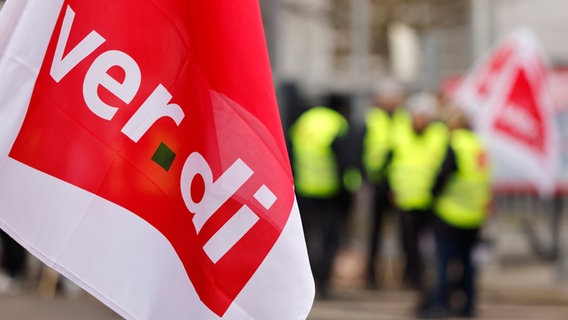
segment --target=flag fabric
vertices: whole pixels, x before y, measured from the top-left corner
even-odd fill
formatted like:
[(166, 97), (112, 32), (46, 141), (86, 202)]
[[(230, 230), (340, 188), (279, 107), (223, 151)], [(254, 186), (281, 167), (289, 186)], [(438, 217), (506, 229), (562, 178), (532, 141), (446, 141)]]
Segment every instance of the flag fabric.
[(103, 0), (10, 0), (0, 12), (0, 226), (45, 263), (65, 275), (127, 319), (306, 319), (313, 301), (314, 287), (293, 187), (293, 182), (278, 112), (258, 2), (223, 0), (155, 0), (151, 1)]
[(559, 148), (549, 82), (549, 70), (547, 60), (541, 49), (534, 33), (528, 29), (517, 29), (506, 38), (474, 67), (460, 82), (452, 94), (452, 98), (473, 116), (475, 127), (487, 142), (492, 159), (496, 163), (495, 168), (502, 168), (509, 171), (502, 178), (514, 182), (527, 182), (535, 187), (542, 196), (552, 195), (556, 187), (556, 179), (559, 168)]

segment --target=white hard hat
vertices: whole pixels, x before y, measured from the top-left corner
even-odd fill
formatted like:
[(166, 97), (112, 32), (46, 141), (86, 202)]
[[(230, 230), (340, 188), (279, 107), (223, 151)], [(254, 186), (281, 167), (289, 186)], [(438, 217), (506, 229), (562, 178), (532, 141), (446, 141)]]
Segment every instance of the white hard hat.
[(424, 115), (430, 118), (436, 117), (438, 106), (438, 100), (436, 96), (430, 93), (426, 92), (421, 92), (411, 96), (407, 101), (406, 107), (409, 112), (413, 115)]

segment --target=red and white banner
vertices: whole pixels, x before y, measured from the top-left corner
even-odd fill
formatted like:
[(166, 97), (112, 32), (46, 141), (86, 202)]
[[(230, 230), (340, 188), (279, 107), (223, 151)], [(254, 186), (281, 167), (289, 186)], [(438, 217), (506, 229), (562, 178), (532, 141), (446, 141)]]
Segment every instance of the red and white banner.
[(502, 167), (515, 168), (513, 175), (522, 180), (531, 181), (542, 195), (549, 195), (555, 190), (559, 163), (558, 141), (554, 117), (554, 112), (549, 85), (549, 68), (534, 34), (526, 29), (520, 29), (510, 35), (486, 57), (479, 62), (460, 82), (451, 97), (461, 106), (465, 107), (474, 118), (475, 127), (487, 141), (492, 157)]
[(207, 0), (118, 1), (114, 0), (12, 0), (7, 2), (0, 15), (0, 226), (41, 259), (129, 319), (305, 319), (311, 308), (314, 290), (281, 127), (257, 1)]

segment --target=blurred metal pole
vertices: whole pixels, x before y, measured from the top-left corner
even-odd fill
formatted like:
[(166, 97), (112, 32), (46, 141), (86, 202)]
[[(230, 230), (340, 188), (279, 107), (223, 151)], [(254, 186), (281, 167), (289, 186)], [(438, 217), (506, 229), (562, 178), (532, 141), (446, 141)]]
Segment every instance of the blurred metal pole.
[[(351, 109), (351, 119), (354, 129), (360, 128), (364, 122), (366, 107), (363, 102), (368, 88), (372, 86), (371, 72), (370, 68), (371, 34), (371, 25), (370, 20), (372, 7), (369, 0), (355, 0), (349, 1), (350, 9), (350, 15), (349, 19), (351, 48), (349, 80), (350, 90), (352, 94)], [(367, 243), (367, 227), (370, 223), (368, 211), (368, 205), (370, 202), (364, 188), (355, 193), (354, 204), (351, 209), (351, 237), (358, 242), (363, 243)]]
[(550, 200), (552, 203), (552, 212), (551, 227), (552, 237), (551, 258), (554, 261), (560, 261), (560, 252), (563, 247), (561, 244), (561, 237), (562, 215), (563, 201), (561, 195), (556, 195)]
[(274, 75), (275, 81), (277, 80), (278, 60), (277, 52), (278, 40), (277, 33), (278, 35), (278, 8), (280, 4), (280, 0), (260, 0), (260, 4), (262, 12), (262, 17), (263, 21), (266, 40), (269, 53), (272, 70)]
[(351, 43), (352, 48), (350, 65), (351, 67), (351, 83), (356, 86), (355, 91), (358, 91), (362, 86), (367, 85), (369, 70), (370, 40), (370, 13), (371, 7), (368, 0), (359, 0), (355, 1), (350, 1), (350, 21)]
[(568, 255), (567, 248), (566, 244), (568, 243), (568, 234), (562, 231), (565, 229), (564, 223), (561, 218), (562, 216), (564, 201), (563, 195), (561, 193), (554, 198), (554, 213), (555, 221), (552, 222), (557, 225), (552, 229), (556, 231), (555, 237), (557, 242), (556, 252), (557, 252), (557, 260), (556, 266), (557, 276), (558, 280), (564, 281), (568, 280)]
[(438, 35), (431, 32), (427, 32), (423, 37), (422, 44), (422, 60), (421, 67), (423, 75), (421, 79), (422, 85), (425, 89), (435, 92), (442, 80), (440, 58), (441, 53)]
[(354, 122), (362, 123), (364, 118), (365, 108), (360, 102), (364, 101), (366, 90), (370, 87), (375, 79), (371, 78), (370, 62), (371, 46), (371, 26), (370, 19), (372, 7), (369, 0), (359, 0), (355, 1), (350, 1), (350, 31), (352, 52), (350, 58), (350, 81), (353, 103), (352, 117)]
[(291, 120), (290, 115), (293, 110), (291, 110), (288, 94), (289, 91), (282, 87), (282, 81), (280, 75), (280, 69), (278, 52), (279, 50), (278, 36), (279, 32), (279, 14), (281, 11), (281, 0), (260, 0), (264, 30), (271, 67), (273, 77), (273, 81), (282, 123), (285, 129), (287, 128)]

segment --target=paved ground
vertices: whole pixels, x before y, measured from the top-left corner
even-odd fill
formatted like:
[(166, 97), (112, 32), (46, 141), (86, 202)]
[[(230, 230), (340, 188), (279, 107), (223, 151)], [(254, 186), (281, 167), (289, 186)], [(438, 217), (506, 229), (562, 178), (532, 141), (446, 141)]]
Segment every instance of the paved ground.
[[(487, 259), (480, 270), (479, 289), (480, 300), (477, 319), (513, 319), (517, 320), (542, 319), (568, 319), (568, 281), (560, 279), (556, 263), (531, 259), (509, 262), (503, 259), (498, 265)], [(362, 253), (355, 251), (341, 253), (336, 266), (336, 276), (330, 300), (316, 300), (308, 320), (353, 320), (414, 319), (413, 310), (418, 297), (410, 291), (399, 290), (395, 273), (386, 272), (383, 280), (384, 290), (372, 291), (363, 289), (361, 274)]]
[(31, 292), (20, 294), (18, 295), (0, 297), (0, 319), (7, 320), (111, 320), (122, 319), (121, 317), (87, 294), (72, 298), (66, 298), (62, 296), (57, 296), (51, 299), (42, 298), (37, 293)]
[[(396, 320), (413, 319), (412, 310), (415, 298), (412, 293), (398, 290), (372, 291), (347, 289), (336, 291), (330, 300), (322, 301), (316, 300), (308, 320), (378, 320), (389, 319)], [(74, 320), (78, 319), (91, 320), (114, 320), (122, 318), (96, 300), (85, 294), (70, 299), (59, 295), (52, 299), (41, 298), (38, 294), (31, 292), (18, 295), (0, 298), (0, 319), (11, 320)], [(538, 297), (540, 289), (533, 292), (521, 292), (516, 295), (510, 292), (484, 291), (478, 319), (498, 320), (513, 319), (517, 320), (542, 319), (568, 319), (568, 303), (563, 303), (566, 299), (559, 298), (558, 293), (549, 292), (545, 295)]]
[[(533, 262), (485, 269), (480, 282), (480, 305), (478, 319), (499, 320), (513, 319), (518, 320), (541, 319), (568, 319), (568, 284), (556, 280), (554, 264)], [(378, 320), (389, 319), (398, 320), (413, 319), (412, 311), (416, 298), (413, 293), (393, 288), (395, 284), (386, 282), (387, 289), (372, 291), (361, 289), (357, 279), (352, 278), (348, 280), (345, 275), (339, 275), (344, 277), (335, 280), (335, 286), (330, 299), (324, 301), (316, 300), (308, 320)], [(87, 294), (81, 291), (70, 296), (59, 293), (52, 298), (41, 297), (36, 290), (28, 290), (18, 295), (0, 297), (0, 320), (77, 320), (111, 320), (122, 319), (117, 314)], [(357, 270), (356, 263), (350, 259), (350, 270)]]
[[(495, 240), (491, 248), (481, 252), (478, 258), (481, 266), (479, 286), (480, 298), (478, 319), (501, 320), (568, 319), (568, 233), (562, 232), (561, 251), (564, 257), (557, 262), (552, 262), (536, 257), (525, 233), (527, 223), (518, 215), (510, 214), (493, 223), (489, 231), (489, 237)], [(373, 320), (394, 319), (399, 320), (412, 319), (416, 297), (410, 292), (399, 289), (397, 271), (401, 267), (396, 262), (397, 248), (395, 228), (386, 229), (382, 251), (388, 261), (381, 272), (383, 289), (379, 291), (363, 290), (363, 282), (364, 248), (356, 244), (341, 252), (335, 266), (334, 289), (330, 300), (316, 300), (307, 320)], [(33, 289), (14, 296), (0, 296), (0, 320), (76, 320), (113, 320), (122, 318), (101, 303), (83, 292), (67, 295), (59, 293), (51, 298), (46, 298)], [(528, 220), (529, 225), (536, 227), (553, 225), (546, 215), (542, 214), (536, 218)], [(550, 234), (549, 229), (536, 229), (540, 234), (542, 243), (546, 245)], [(564, 219), (562, 230), (568, 230), (568, 219)], [(363, 218), (359, 223), (364, 231), (366, 222)]]
[[(568, 319), (568, 284), (562, 281), (555, 280), (555, 265), (543, 263), (528, 263), (523, 265), (517, 265), (485, 270), (481, 277), (479, 285), (480, 302), (478, 312), (478, 319), (502, 320), (507, 319), (523, 320), (536, 319)], [(390, 289), (378, 291), (370, 291), (359, 288), (347, 287), (341, 282), (335, 289), (330, 300), (316, 300), (308, 320), (373, 320), (394, 319), (401, 320), (414, 318), (413, 311), (418, 296), (408, 291)]]
[[(316, 301), (308, 320), (384, 320), (389, 319), (396, 320), (413, 319), (412, 308), (414, 300), (413, 295), (407, 292), (396, 291), (392, 292), (384, 292), (351, 294), (328, 301)], [(517, 320), (548, 319), (553, 320), (568, 319), (568, 305), (519, 303), (520, 302), (496, 302), (484, 301), (479, 309), (478, 319), (497, 320), (513, 319)]]

